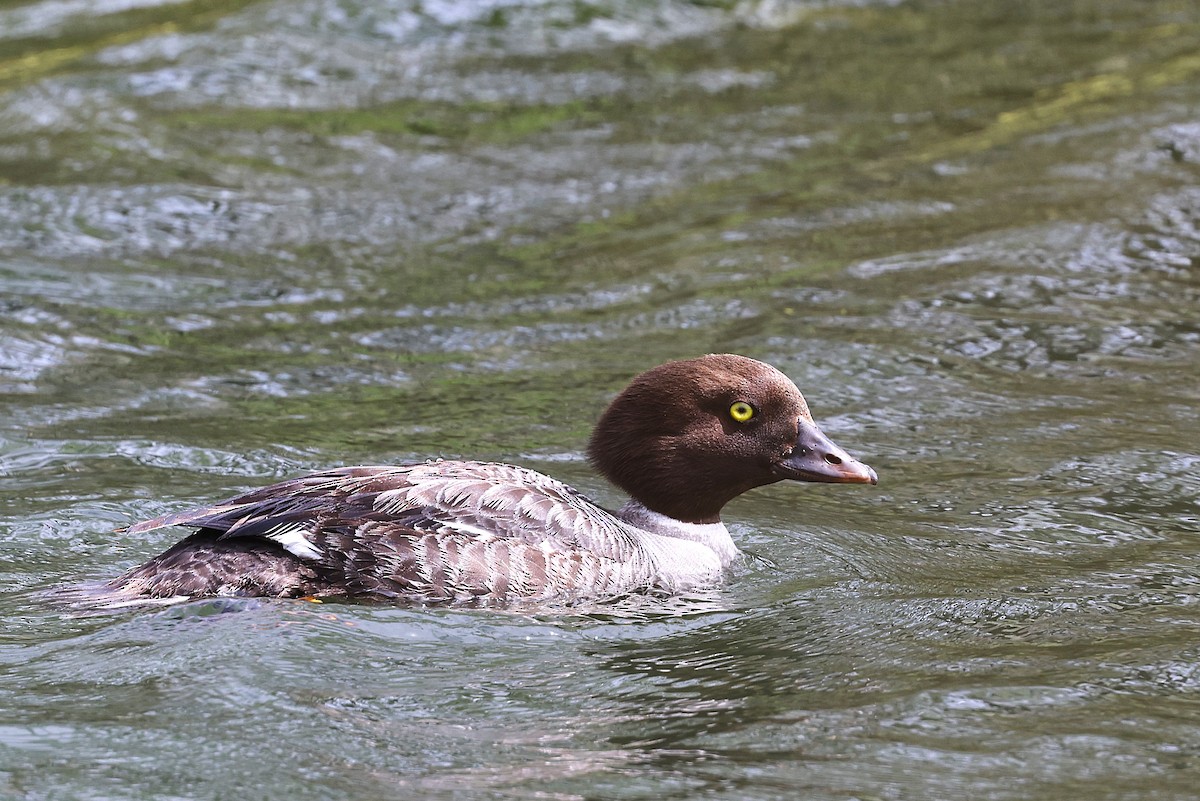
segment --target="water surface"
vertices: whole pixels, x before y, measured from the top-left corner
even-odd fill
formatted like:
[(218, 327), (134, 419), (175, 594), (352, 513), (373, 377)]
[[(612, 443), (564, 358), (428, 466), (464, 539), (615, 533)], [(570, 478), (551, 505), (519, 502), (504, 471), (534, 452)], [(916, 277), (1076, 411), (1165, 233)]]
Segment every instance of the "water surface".
[[(264, 2), (40, 2), (0, 2), (0, 582), (0, 797), (28, 798), (1193, 799), (1200, 776), (1200, 515), (1200, 378), (1200, 11), (1185, 2), (982, 3)], [(735, 351), (774, 363), (799, 383), (826, 431), (880, 472), (879, 487), (770, 486), (733, 503), (726, 520), (748, 555), (727, 586), (703, 597), (538, 615), (248, 600), (74, 617), (44, 599), (52, 588), (111, 576), (168, 546), (179, 531), (124, 538), (114, 528), (312, 469), (440, 456), (507, 460), (552, 473), (609, 505), (621, 502), (582, 457), (591, 421), (631, 375), (659, 361), (713, 351)]]

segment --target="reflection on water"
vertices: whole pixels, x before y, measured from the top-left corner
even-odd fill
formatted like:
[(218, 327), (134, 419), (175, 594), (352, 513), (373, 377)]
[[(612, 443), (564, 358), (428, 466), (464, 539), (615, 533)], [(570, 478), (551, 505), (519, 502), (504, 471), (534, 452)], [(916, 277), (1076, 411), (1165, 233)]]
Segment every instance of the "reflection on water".
[[(1200, 177), (1200, 15), (1186, 3), (1103, 0), (1015, 9), (969, 0), (939, 4), (198, 1), (77, 4), (34, 0), (0, 7), (0, 541), (0, 796), (43, 798), (187, 797), (356, 798), (1193, 798), (1200, 730), (1188, 712), (1196, 693), (1200, 515), (1197, 442)], [(768, 486), (732, 504), (727, 521), (749, 557), (712, 595), (550, 615), (239, 600), (80, 616), (45, 602), (46, 590), (113, 575), (175, 541), (177, 531), (124, 539), (115, 528), (311, 469), (435, 456), (508, 459), (551, 473), (610, 505), (621, 500), (588, 469), (582, 451), (592, 419), (628, 377), (659, 360), (729, 350), (771, 361), (799, 382), (824, 429), (880, 471), (876, 489)]]

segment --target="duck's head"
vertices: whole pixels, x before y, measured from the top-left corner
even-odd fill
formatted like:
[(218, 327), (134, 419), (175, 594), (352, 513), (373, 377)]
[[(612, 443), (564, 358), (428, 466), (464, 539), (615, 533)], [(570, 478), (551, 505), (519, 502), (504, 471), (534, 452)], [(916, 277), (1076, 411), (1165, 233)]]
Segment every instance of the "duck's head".
[(725, 503), (752, 488), (786, 480), (834, 483), (877, 483), (876, 472), (835, 445), (814, 423), (806, 402), (794, 383), (771, 365), (737, 355), (721, 354), (667, 363), (640, 374), (611, 403), (601, 417), (589, 442), (589, 459), (603, 475), (651, 510), (687, 522), (716, 522)]

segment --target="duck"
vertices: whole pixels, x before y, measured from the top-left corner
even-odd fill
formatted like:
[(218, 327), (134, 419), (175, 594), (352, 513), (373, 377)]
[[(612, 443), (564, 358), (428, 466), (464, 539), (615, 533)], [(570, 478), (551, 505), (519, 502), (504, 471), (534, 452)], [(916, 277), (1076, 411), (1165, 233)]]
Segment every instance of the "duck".
[(217, 503), (136, 523), (122, 530), (131, 536), (174, 525), (195, 530), (161, 554), (109, 581), (106, 588), (120, 599), (165, 602), (224, 596), (397, 601), (402, 603), (494, 606), (572, 604), (642, 594), (670, 596), (719, 583), (740, 554), (720, 516), (728, 502), (749, 490), (782, 481), (876, 485), (876, 472), (837, 446), (818, 427), (801, 392), (785, 374), (766, 363), (735, 354), (711, 354), (668, 362), (637, 375), (602, 412), (587, 445), (587, 456), (598, 472), (630, 497), (619, 510), (609, 511), (565, 483), (522, 466), (485, 461), (439, 460), (395, 465), (338, 467), (259, 488)]

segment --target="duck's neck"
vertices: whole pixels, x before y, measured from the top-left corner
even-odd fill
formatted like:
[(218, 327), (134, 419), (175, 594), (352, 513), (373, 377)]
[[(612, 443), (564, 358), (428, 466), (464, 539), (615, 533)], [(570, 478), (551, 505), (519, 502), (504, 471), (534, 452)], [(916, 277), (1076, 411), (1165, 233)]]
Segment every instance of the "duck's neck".
[(729, 565), (739, 554), (728, 531), (722, 522), (700, 523), (688, 523), (651, 510), (638, 501), (630, 499), (618, 512), (617, 516), (624, 521), (641, 529), (658, 535), (696, 542), (709, 548), (717, 554), (723, 567)]

